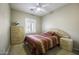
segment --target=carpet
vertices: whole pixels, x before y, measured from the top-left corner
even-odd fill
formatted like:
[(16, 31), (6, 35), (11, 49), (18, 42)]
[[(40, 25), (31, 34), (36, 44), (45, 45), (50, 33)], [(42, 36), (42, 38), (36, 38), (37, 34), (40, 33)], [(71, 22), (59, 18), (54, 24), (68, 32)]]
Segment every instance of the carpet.
[[(25, 50), (24, 45), (22, 42), (21, 44), (13, 45), (11, 45), (11, 49), (10, 50), (9, 55), (31, 55), (31, 54), (28, 49), (27, 47)], [(54, 47), (56, 48), (53, 48), (49, 50), (48, 51), (45, 55), (77, 55), (75, 53), (62, 49), (58, 47)]]

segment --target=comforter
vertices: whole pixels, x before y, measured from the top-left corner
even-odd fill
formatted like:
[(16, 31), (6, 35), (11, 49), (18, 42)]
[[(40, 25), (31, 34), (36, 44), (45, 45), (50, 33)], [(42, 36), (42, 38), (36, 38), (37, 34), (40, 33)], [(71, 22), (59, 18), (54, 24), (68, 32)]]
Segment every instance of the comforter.
[(54, 47), (58, 45), (59, 44), (59, 40), (58, 36), (55, 35), (51, 36), (37, 35), (27, 35), (25, 38), (24, 42), (25, 44), (28, 43), (31, 47), (31, 52), (32, 52), (36, 54), (43, 54), (47, 52), (48, 50), (49, 49)]

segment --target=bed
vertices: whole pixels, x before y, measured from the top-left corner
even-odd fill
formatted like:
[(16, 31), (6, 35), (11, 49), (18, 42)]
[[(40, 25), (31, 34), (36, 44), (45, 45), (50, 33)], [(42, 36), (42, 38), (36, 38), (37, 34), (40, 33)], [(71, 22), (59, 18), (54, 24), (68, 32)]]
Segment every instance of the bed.
[(43, 33), (38, 35), (39, 34), (32, 35), (28, 35), (25, 37), (24, 44), (27, 45), (28, 44), (30, 48), (31, 53), (36, 54), (44, 54), (50, 49), (54, 47), (59, 46), (60, 42), (60, 37), (54, 32), (45, 32), (47, 33)]

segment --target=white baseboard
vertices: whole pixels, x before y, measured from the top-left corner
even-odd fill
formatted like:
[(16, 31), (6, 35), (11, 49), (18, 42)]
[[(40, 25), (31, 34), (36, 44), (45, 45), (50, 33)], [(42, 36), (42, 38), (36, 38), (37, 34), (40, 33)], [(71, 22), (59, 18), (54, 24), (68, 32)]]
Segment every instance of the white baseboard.
[(7, 50), (6, 49), (5, 55), (8, 55), (10, 50), (10, 44)]
[(0, 55), (8, 55), (10, 50), (10, 44), (7, 49), (4, 49), (0, 50)]

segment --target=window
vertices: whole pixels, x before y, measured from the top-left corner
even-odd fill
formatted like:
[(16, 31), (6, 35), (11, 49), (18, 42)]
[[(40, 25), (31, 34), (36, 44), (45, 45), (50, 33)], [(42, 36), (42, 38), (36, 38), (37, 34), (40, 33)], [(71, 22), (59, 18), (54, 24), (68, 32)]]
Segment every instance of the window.
[(32, 19), (26, 19), (25, 22), (25, 32), (28, 33), (35, 33), (36, 31), (36, 20)]

